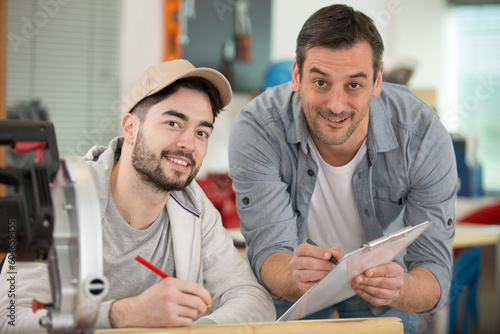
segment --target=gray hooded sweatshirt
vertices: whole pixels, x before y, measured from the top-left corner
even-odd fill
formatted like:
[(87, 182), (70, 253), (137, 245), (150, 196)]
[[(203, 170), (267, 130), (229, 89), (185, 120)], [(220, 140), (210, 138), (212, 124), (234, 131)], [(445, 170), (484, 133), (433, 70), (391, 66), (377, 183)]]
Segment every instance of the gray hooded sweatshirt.
[[(136, 255), (141, 255), (169, 274), (179, 279), (198, 283), (209, 291), (213, 300), (211, 313), (199, 315), (194, 321), (195, 325), (276, 321), (275, 309), (269, 294), (258, 282), (248, 264), (234, 246), (231, 238), (222, 225), (220, 215), (195, 181), (182, 191), (172, 192), (163, 211), (152, 225), (145, 230), (134, 230), (120, 217), (112, 199), (110, 187), (110, 180), (112, 168), (119, 159), (123, 138), (114, 138), (107, 147), (101, 146), (93, 147), (85, 157), (97, 180), (100, 208), (102, 216), (104, 274), (110, 283), (110, 290), (100, 307), (96, 329), (110, 328), (108, 313), (113, 301), (139, 294), (163, 278), (157, 275), (134, 260)], [(6, 307), (0, 307), (0, 332), (5, 333), (38, 332), (45, 330), (37, 323), (40, 318), (47, 310), (39, 310), (35, 315), (31, 309), (31, 302), (33, 298), (46, 302), (51, 299), (47, 268), (45, 263), (18, 262), (16, 266), (16, 309), (15, 326), (8, 322)], [(11, 302), (8, 296), (7, 271), (5, 267), (0, 276), (0, 305), (7, 305)]]

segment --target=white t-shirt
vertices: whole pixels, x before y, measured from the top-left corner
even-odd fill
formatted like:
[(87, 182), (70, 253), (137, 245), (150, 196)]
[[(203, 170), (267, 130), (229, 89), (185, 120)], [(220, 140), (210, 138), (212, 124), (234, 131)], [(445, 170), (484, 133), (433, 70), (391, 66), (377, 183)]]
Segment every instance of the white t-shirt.
[(346, 165), (339, 167), (335, 167), (330, 165), (323, 160), (318, 151), (311, 138), (309, 136), (309, 141), (313, 159), (317, 162), (319, 167), (317, 181), (311, 199), (309, 213), (304, 242), (309, 238), (321, 247), (328, 248), (335, 246), (341, 246), (344, 255), (358, 248), (367, 241), (365, 233), (361, 223), (354, 195), (352, 181), (359, 164), (366, 156), (367, 149), (365, 140), (354, 158)]

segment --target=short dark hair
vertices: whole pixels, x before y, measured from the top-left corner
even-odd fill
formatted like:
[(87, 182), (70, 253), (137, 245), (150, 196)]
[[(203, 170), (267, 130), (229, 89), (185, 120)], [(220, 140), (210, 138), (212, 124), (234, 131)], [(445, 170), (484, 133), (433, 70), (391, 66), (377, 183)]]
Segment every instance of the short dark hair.
[(219, 91), (211, 82), (204, 78), (200, 77), (189, 77), (187, 78), (179, 79), (156, 93), (141, 100), (130, 112), (139, 117), (140, 121), (144, 121), (148, 111), (154, 105), (164, 100), (176, 92), (181, 88), (187, 88), (207, 94), (210, 100), (213, 114), (213, 119), (215, 119), (223, 108), (223, 103)]
[(305, 61), (307, 52), (314, 47), (320, 46), (335, 49), (349, 48), (363, 40), (369, 43), (373, 54), (374, 82), (381, 66), (384, 47), (382, 39), (372, 19), (363, 13), (352, 8), (346, 5), (335, 4), (318, 10), (305, 22), (297, 38), (296, 49), (296, 60), (300, 75), (302, 75), (303, 65)]

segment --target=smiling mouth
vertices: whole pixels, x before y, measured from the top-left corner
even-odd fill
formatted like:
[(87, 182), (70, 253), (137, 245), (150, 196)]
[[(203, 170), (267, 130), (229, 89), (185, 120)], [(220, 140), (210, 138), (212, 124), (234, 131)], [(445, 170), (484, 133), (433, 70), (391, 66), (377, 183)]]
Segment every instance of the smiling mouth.
[(168, 159), (168, 160), (180, 165), (184, 166), (188, 166), (188, 163), (185, 161), (174, 158), (168, 157), (165, 158)]
[(330, 118), (325, 116), (321, 115), (323, 118), (329, 121), (337, 123), (340, 123), (346, 120), (347, 119), (349, 118), (347, 117), (339, 119)]

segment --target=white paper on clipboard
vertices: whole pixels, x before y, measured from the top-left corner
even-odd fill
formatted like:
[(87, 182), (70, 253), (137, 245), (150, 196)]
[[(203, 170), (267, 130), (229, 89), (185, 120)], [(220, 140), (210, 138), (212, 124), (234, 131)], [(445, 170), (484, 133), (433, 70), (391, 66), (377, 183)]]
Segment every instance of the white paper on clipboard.
[(432, 224), (430, 220), (415, 226), (409, 226), (372, 241), (364, 245), (360, 248), (350, 253), (346, 254), (336, 266), (321, 280), (310, 289), (281, 316), (277, 321), (288, 321), (300, 319), (324, 308), (342, 301), (356, 294), (350, 287), (350, 283), (353, 278), (370, 268), (391, 262), (401, 252)]

